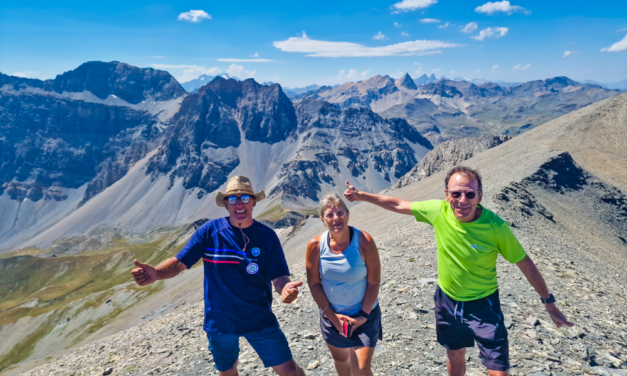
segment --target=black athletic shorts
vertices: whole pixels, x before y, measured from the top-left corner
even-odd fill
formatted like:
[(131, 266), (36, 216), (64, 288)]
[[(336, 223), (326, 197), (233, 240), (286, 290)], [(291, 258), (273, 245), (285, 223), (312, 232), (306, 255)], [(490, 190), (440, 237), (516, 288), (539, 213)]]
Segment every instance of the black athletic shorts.
[(448, 350), (457, 350), (468, 347), (474, 347), (475, 341), (479, 348), (483, 365), (492, 370), (501, 371), (506, 371), (510, 368), (509, 359), (509, 349), (506, 329), (500, 305), (498, 290), (486, 297), (476, 300), (463, 302), (455, 300), (446, 295), (438, 286), (434, 295), (437, 338), (438, 342)]
[(323, 339), (329, 344), (335, 347), (342, 348), (376, 347), (377, 341), (383, 339), (383, 334), (381, 320), (381, 311), (378, 304), (371, 312), (369, 320), (364, 324), (355, 330), (351, 337), (347, 338), (340, 334), (328, 318), (320, 311), (320, 323)]

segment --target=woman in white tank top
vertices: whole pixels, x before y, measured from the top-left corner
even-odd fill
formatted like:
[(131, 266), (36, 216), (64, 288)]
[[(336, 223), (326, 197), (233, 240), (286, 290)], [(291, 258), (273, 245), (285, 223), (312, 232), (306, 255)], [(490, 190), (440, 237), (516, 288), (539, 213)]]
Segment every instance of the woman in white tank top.
[[(380, 261), (376, 246), (369, 234), (348, 226), (349, 210), (338, 194), (331, 192), (322, 198), (320, 204), (320, 218), (328, 231), (314, 238), (309, 242), (307, 250), (307, 278), (311, 293), (320, 309), (320, 320), (322, 335), (330, 350), (339, 376), (361, 375), (372, 376), (371, 363), (377, 340), (382, 339), (381, 312), (377, 300), (380, 282)], [(344, 324), (352, 324), (352, 335), (346, 336), (344, 330)]]

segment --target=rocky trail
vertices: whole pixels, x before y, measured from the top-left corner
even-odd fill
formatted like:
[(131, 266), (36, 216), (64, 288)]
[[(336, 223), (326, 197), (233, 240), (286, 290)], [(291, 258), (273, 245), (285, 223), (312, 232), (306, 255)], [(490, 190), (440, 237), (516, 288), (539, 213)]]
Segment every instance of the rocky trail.
[[(519, 220), (514, 231), (538, 266), (558, 300), (559, 307), (576, 326), (572, 328), (556, 328), (550, 320), (536, 294), (517, 267), (509, 264), (500, 258), (498, 267), (501, 302), (509, 332), (512, 369), (511, 375), (539, 376), (578, 375), (627, 375), (627, 323), (625, 277), (616, 275), (600, 263), (575, 250), (549, 231), (537, 231)], [(424, 224), (418, 224), (410, 217), (399, 217), (398, 227), (384, 235), (375, 237), (382, 259), (382, 284), (379, 298), (383, 313), (384, 341), (379, 342), (373, 361), (374, 375), (446, 375), (444, 350), (436, 341), (433, 308), (433, 296), (437, 283), (435, 239), (431, 228)], [(172, 313), (84, 346), (23, 374), (32, 375), (217, 375), (202, 326), (202, 302), (182, 304)], [(336, 375), (333, 362), (320, 334), (318, 310), (306, 286), (295, 304), (285, 305), (275, 298), (273, 308), (289, 341), (296, 360), (310, 375)], [(260, 360), (246, 341), (242, 339), (239, 364), (240, 375), (273, 375), (271, 369), (264, 369)], [(476, 347), (468, 351), (468, 375), (486, 375)], [(291, 266), (294, 280), (306, 281), (304, 263)]]

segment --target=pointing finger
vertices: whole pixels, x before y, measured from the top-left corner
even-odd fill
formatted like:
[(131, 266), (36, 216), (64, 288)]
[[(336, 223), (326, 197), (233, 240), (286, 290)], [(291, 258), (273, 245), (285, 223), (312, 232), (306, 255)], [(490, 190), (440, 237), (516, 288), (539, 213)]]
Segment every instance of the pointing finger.
[(303, 285), (303, 282), (301, 281), (297, 282), (290, 282), (290, 286), (291, 288), (295, 288), (299, 287)]

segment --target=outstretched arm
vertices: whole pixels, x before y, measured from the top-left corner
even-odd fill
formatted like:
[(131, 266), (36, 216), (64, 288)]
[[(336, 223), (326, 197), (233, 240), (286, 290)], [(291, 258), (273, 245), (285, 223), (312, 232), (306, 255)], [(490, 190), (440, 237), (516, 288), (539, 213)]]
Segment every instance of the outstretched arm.
[(174, 277), (187, 268), (181, 261), (174, 257), (172, 257), (164, 261), (156, 267), (152, 267), (151, 265), (142, 263), (134, 259), (134, 263), (137, 268), (133, 269), (131, 272), (137, 284), (143, 286), (150, 284), (163, 279), (168, 279)]
[(411, 202), (400, 199), (395, 197), (382, 195), (372, 194), (364, 192), (358, 191), (354, 186), (350, 185), (348, 179), (346, 182), (347, 189), (344, 194), (344, 195), (350, 202), (363, 201), (371, 203), (391, 211), (402, 214), (412, 215), (411, 208)]
[[(543, 299), (548, 299), (550, 296), (549, 291), (543, 278), (532, 259), (528, 255), (525, 258), (516, 264), (529, 282)], [(546, 304), (546, 309), (556, 326), (560, 327), (564, 325), (571, 327), (575, 324), (568, 321), (555, 304)]]

